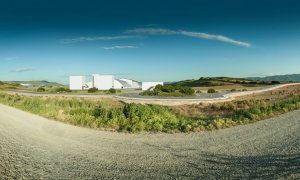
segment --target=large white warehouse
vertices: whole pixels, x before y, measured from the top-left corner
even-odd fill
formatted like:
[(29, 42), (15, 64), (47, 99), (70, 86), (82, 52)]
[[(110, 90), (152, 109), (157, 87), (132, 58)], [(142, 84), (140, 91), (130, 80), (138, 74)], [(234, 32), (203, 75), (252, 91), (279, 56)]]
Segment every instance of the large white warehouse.
[(70, 85), (69, 86), (70, 90), (83, 90), (83, 89), (85, 85), (85, 77), (83, 76), (70, 76), (69, 81)]
[(85, 77), (83, 76), (70, 76), (69, 86), (70, 90), (80, 90), (92, 88), (94, 87), (100, 90), (108, 90), (112, 88), (117, 89), (136, 89), (141, 88), (141, 86), (140, 82), (133, 80), (124, 78), (120, 79), (114, 79), (116, 78), (112, 75), (105, 75), (93, 74), (92, 77), (92, 81), (90, 82), (85, 82)]
[(93, 77), (93, 87), (94, 87), (100, 90), (108, 90), (112, 88), (114, 88), (114, 80), (115, 80), (113, 75), (102, 75), (94, 74)]

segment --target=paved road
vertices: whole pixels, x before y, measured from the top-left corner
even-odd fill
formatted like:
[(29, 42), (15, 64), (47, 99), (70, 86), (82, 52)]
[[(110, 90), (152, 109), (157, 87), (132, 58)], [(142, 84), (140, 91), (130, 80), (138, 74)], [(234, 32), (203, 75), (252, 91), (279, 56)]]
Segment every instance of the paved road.
[(105, 178), (128, 179), (201, 179), (205, 178), (214, 179), (226, 178), (239, 179), (251, 178), (266, 179), (282, 178), (283, 179), (300, 179), (300, 110), (279, 117), (247, 125), (209, 132), (182, 134), (128, 134), (93, 130), (77, 127), (50, 120), (0, 104), (0, 179), (99, 179)]

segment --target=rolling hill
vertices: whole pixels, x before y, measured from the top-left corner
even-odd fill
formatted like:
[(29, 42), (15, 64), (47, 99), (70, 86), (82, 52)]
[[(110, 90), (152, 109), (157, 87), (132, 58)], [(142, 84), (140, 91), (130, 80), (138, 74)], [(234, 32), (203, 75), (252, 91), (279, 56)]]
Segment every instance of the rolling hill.
[(198, 87), (217, 86), (236, 85), (236, 84), (244, 86), (252, 86), (269, 85), (278, 84), (281, 82), (275, 81), (265, 81), (250, 79), (241, 78), (221, 77), (202, 77), (199, 79), (195, 80), (195, 79), (179, 81), (174, 83), (170, 83), (170, 84), (175, 85), (187, 86), (194, 87)]

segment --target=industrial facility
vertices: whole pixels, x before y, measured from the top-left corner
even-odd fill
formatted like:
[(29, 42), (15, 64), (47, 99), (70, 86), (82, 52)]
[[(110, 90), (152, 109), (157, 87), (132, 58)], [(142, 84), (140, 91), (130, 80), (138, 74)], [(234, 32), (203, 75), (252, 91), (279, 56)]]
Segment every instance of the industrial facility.
[(70, 90), (86, 90), (92, 88), (96, 88), (99, 90), (108, 90), (112, 88), (115, 89), (138, 89), (147, 90), (159, 84), (163, 85), (163, 82), (140, 82), (133, 80), (124, 78), (118, 79), (115, 78), (114, 75), (105, 75), (93, 74), (92, 76), (92, 80), (88, 82), (86, 82), (86, 77), (84, 76), (70, 76), (69, 81), (69, 86)]

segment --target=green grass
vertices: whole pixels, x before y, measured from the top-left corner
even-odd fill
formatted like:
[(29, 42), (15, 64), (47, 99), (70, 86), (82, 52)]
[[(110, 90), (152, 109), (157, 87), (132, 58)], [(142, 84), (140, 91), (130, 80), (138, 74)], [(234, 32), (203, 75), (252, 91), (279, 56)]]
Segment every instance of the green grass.
[(300, 109), (300, 95), (293, 96), (270, 103), (260, 100), (254, 101), (240, 102), (239, 107), (231, 103), (225, 103), (221, 106), (211, 108), (233, 111), (233, 114), (225, 116), (212, 116), (188, 117), (177, 113), (169, 107), (156, 105), (129, 104), (121, 102), (112, 103), (107, 100), (101, 100), (97, 101), (80, 98), (52, 97), (33, 97), (0, 93), (0, 103), (1, 103), (52, 119), (79, 126), (94, 128), (112, 129), (117, 131), (136, 132), (141, 131), (164, 132), (184, 132), (210, 130), (229, 127), (237, 125), (250, 123), (294, 110)]

